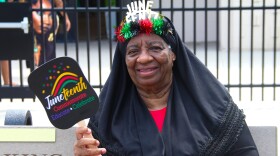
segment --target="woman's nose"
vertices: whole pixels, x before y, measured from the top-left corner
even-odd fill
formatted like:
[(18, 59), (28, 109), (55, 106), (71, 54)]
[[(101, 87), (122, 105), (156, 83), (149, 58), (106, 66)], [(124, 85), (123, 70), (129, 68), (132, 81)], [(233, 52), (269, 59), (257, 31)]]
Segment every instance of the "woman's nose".
[(137, 62), (140, 63), (146, 63), (152, 60), (153, 58), (149, 53), (147, 50), (142, 50), (137, 59)]
[(51, 16), (45, 15), (43, 17), (43, 23), (46, 24), (50, 25), (51, 23)]

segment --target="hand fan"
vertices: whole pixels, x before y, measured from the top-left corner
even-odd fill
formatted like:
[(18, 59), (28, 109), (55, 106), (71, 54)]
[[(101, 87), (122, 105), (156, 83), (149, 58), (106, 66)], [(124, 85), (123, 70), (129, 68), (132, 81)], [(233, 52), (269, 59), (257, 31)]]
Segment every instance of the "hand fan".
[(98, 96), (85, 77), (82, 71), (77, 62), (73, 59), (69, 57), (60, 57), (49, 61), (44, 64), (36, 69), (29, 75), (28, 80), (29, 86), (38, 98), (42, 104), (48, 116), (49, 120), (55, 128), (63, 129), (67, 129), (71, 127), (77, 123), (83, 120), (92, 116), (98, 109), (99, 103)]

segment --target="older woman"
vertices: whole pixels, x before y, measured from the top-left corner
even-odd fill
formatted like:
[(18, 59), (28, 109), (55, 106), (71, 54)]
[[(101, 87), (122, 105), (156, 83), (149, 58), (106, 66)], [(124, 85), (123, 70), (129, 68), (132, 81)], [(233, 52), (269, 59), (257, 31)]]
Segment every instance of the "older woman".
[[(228, 155), (249, 156), (257, 156), (258, 152), (249, 130), (245, 122), (244, 115), (234, 103), (226, 88), (222, 85), (183, 43), (175, 30), (173, 25), (169, 19), (160, 15), (143, 18), (143, 16), (130, 21), (124, 20), (116, 31), (118, 42), (115, 54), (111, 73), (100, 95), (100, 107), (97, 114), (92, 117), (89, 122), (88, 128), (82, 127), (77, 128), (76, 134), (77, 140), (74, 146), (75, 156), (90, 155), (123, 155), (136, 156), (140, 155), (147, 156), (194, 156), (198, 155), (213, 156)], [(92, 134), (93, 138), (85, 137)]]

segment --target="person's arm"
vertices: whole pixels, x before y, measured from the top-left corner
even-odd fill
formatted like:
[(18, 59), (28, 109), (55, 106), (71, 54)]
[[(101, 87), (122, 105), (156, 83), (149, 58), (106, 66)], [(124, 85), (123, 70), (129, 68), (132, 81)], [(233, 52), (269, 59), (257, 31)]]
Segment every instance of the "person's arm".
[(228, 153), (227, 152), (226, 156), (259, 156), (259, 154), (256, 146), (251, 134), (247, 125), (245, 124), (243, 129), (239, 137), (238, 136), (238, 140)]
[(0, 65), (1, 69), (4, 82), (4, 85), (10, 85), (10, 74), (9, 61), (7, 60), (3, 60), (1, 61), (0, 62), (1, 64)]
[[(66, 25), (66, 30), (69, 31), (71, 27), (71, 23), (69, 19), (68, 14), (66, 12), (60, 11), (61, 17), (62, 15), (65, 19)], [(63, 0), (54, 0), (54, 3), (55, 7), (59, 8), (63, 8), (64, 4), (63, 5)]]

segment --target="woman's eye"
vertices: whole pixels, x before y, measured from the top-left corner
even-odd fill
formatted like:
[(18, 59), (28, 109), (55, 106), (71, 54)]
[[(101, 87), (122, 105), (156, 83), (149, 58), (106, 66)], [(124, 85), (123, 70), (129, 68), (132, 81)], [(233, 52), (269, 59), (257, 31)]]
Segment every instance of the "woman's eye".
[(149, 50), (155, 52), (159, 52), (163, 50), (164, 49), (158, 46), (153, 46), (149, 48)]
[(134, 55), (139, 51), (137, 50), (129, 50), (127, 53), (127, 55)]

